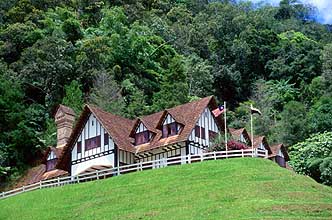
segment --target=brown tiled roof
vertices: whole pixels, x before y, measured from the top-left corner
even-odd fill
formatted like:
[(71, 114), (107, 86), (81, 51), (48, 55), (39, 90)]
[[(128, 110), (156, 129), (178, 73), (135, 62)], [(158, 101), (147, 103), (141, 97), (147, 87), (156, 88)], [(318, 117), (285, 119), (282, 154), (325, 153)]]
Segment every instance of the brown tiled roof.
[(258, 148), (261, 142), (262, 143), (263, 143), (265, 148), (267, 149), (269, 154), (271, 154), (272, 153), (269, 145), (265, 136), (257, 136), (253, 138), (253, 146), (254, 148)]
[(232, 128), (229, 129), (233, 137), (236, 138), (240, 139), (241, 135), (245, 129), (245, 128), (236, 129)]
[(63, 170), (58, 169), (54, 169), (56, 170), (53, 170), (46, 172), (42, 175), (42, 180), (52, 179), (54, 178), (66, 176), (69, 174), (68, 172)]
[(251, 146), (251, 139), (246, 129), (244, 128), (237, 129), (231, 128), (229, 129), (232, 136), (234, 138), (237, 140), (240, 140), (242, 134), (247, 141), (248, 141), (247, 145), (250, 146)]
[(23, 185), (27, 185), (32, 184), (38, 182), (43, 179), (42, 177), (46, 170), (46, 166), (45, 164), (41, 164), (37, 166), (29, 169), (27, 171), (22, 178), (21, 177), (13, 187), (14, 188), (22, 187)]
[(270, 158), (273, 157), (277, 156), (280, 149), (284, 155), (286, 161), (288, 161), (289, 160), (289, 156), (287, 150), (283, 144), (276, 144), (278, 145), (274, 145), (270, 147), (271, 151), (271, 154), (269, 156)]
[[(57, 168), (64, 169), (62, 164), (70, 164), (70, 152), (85, 124), (90, 114), (93, 113), (101, 124), (108, 132), (114, 141), (118, 148), (126, 151), (136, 153), (146, 151), (166, 145), (178, 143), (187, 140), (191, 132), (204, 109), (208, 107), (212, 110), (218, 107), (213, 96), (212, 96), (178, 106), (146, 116), (141, 117), (135, 120), (130, 120), (104, 111), (96, 107), (89, 105), (85, 106), (81, 115), (77, 122), (66, 147), (64, 148), (65, 154)], [(177, 120), (184, 125), (179, 135), (166, 138), (162, 138), (162, 131), (156, 128), (158, 124), (168, 113), (170, 113), (175, 120)], [(134, 140), (130, 136), (130, 134), (139, 121), (142, 121), (145, 126), (155, 134), (152, 140), (148, 143), (137, 146), (133, 146)], [(223, 124), (220, 115), (216, 120), (221, 129), (223, 129)]]
[[(191, 132), (194, 128), (198, 119), (203, 112), (206, 107), (208, 107), (212, 110), (218, 107), (215, 100), (212, 96), (209, 97), (203, 98), (197, 101), (192, 102), (174, 107), (166, 110), (166, 112), (170, 113), (174, 119), (179, 121), (184, 126), (181, 132), (177, 135), (166, 138), (162, 138), (162, 131), (159, 129), (157, 129), (157, 133), (151, 142), (141, 145), (137, 146), (137, 152), (142, 152), (168, 145), (177, 143), (185, 141), (188, 139)], [(150, 124), (156, 128), (160, 122), (167, 114), (165, 111), (162, 111), (157, 113), (143, 117), (142, 116), (142, 120)], [(220, 116), (217, 119), (219, 125), (223, 130), (223, 124)]]

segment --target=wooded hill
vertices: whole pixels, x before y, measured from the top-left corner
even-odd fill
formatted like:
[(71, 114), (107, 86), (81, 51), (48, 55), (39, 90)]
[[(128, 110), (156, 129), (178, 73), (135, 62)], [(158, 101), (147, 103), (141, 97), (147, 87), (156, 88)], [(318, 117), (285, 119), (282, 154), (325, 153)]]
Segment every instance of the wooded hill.
[(168, 1), (164, 0), (122, 0), (111, 1), (103, 0), (1, 0), (0, 6), (0, 180), (14, 176), (32, 162), (46, 146), (54, 144), (55, 132), (52, 116), (55, 106), (61, 103), (71, 106), (78, 115), (84, 102), (89, 102), (111, 112), (131, 118), (174, 106), (201, 97), (213, 95), (220, 101), (227, 101), (232, 112), (228, 113), (230, 127), (238, 128), (248, 126), (248, 106), (251, 102), (263, 112), (263, 116), (255, 120), (255, 133), (268, 136), (270, 143), (281, 142), (289, 146), (305, 139), (311, 134), (332, 129), (331, 97), (332, 61), (331, 26), (320, 24), (311, 19), (315, 10), (310, 6), (299, 4), (295, 1), (283, 0), (278, 7), (265, 6), (259, 7), (250, 3), (236, 3), (230, 0), (215, 1), (199, 0)]

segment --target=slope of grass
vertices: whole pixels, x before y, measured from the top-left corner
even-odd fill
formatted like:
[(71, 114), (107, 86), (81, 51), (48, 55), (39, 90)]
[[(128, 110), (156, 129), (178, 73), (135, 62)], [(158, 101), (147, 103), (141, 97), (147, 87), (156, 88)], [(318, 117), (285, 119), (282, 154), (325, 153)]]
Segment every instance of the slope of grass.
[(298, 175), (280, 167), (268, 160), (248, 158), (233, 159), (205, 162), (128, 174), (113, 178), (57, 188), (44, 189), (26, 193), (6, 199), (0, 201), (0, 219), (13, 219), (17, 220), (32, 219), (138, 219), (263, 219), (332, 219), (332, 189), (328, 187), (318, 184), (308, 177)]

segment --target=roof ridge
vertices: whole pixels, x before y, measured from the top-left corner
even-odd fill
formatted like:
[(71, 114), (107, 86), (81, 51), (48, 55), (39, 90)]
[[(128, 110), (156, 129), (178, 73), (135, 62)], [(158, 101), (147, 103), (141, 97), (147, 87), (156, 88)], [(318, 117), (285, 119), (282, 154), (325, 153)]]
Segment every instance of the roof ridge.
[(132, 122), (135, 121), (136, 117), (135, 119), (130, 119), (120, 115), (110, 112), (106, 111), (99, 107), (92, 104), (86, 104), (86, 106), (90, 109), (97, 109), (97, 110), (102, 112), (106, 114), (107, 114), (123, 119), (127, 120)]

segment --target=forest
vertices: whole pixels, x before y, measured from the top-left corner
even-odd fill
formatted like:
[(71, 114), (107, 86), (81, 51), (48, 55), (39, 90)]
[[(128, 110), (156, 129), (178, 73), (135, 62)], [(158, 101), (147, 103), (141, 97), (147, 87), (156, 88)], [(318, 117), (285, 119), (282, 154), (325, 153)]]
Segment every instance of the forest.
[(250, 114), (247, 107), (252, 104), (263, 112), (262, 116), (255, 118), (255, 134), (267, 136), (270, 144), (283, 143), (290, 149), (293, 160), (291, 165), (300, 173), (306, 174), (328, 185), (332, 184), (332, 136), (328, 131), (332, 131), (332, 32), (332, 26), (316, 22), (313, 15), (317, 12), (313, 6), (301, 4), (295, 0), (282, 0), (277, 8), (265, 4), (259, 7), (251, 2), (238, 2), (229, 0), (73, 0), (0, 0), (0, 180), (3, 182), (17, 178), (24, 170), (33, 165), (47, 146), (54, 145), (56, 137), (53, 115), (57, 105), (61, 103), (72, 107), (78, 116), (85, 102), (91, 103), (107, 111), (130, 118), (151, 113), (213, 94), (220, 104), (226, 100), (228, 108), (228, 126), (235, 128), (248, 127)]

